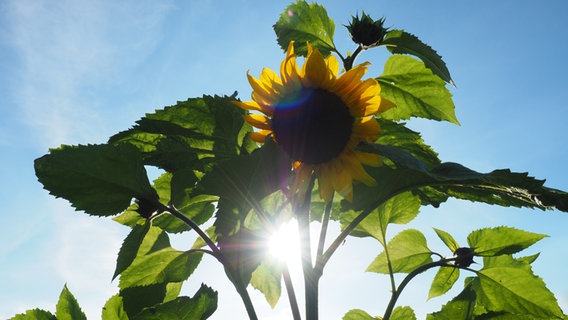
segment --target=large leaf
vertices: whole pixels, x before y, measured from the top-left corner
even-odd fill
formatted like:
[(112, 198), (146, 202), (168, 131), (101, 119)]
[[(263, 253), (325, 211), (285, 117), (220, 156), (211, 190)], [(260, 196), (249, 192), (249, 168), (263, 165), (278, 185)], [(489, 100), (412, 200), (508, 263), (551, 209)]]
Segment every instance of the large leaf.
[(495, 228), (486, 228), (474, 231), (469, 234), (467, 239), (470, 247), (474, 249), (475, 255), (482, 256), (495, 256), (505, 254), (513, 254), (525, 249), (547, 236), (543, 234), (537, 234), (509, 227), (497, 227)]
[(152, 307), (161, 303), (170, 301), (178, 297), (182, 286), (182, 282), (174, 282), (172, 283), (161, 283), (147, 286), (126, 288), (120, 290), (119, 294), (122, 299), (123, 307), (129, 318), (132, 318), (146, 308)]
[(246, 133), (252, 129), (242, 118), (244, 111), (231, 103), (236, 97), (203, 96), (202, 98), (192, 98), (149, 114), (137, 121), (133, 128), (119, 133), (109, 139), (109, 143), (115, 144), (126, 142), (135, 146), (143, 152), (145, 164), (157, 166), (171, 172), (189, 167), (204, 170), (208, 162), (230, 158), (240, 153), (243, 147), (248, 151), (252, 147), (250, 143), (244, 147)]
[(137, 225), (133, 228), (129, 234), (124, 240), (122, 245), (119, 251), (115, 271), (113, 276), (113, 280), (129, 266), (135, 258), (142, 243), (142, 242), (150, 228), (150, 223), (146, 223), (145, 225)]
[(385, 166), (374, 168), (367, 168), (367, 172), (379, 183), (375, 186), (370, 187), (359, 184), (354, 185), (354, 199), (352, 203), (342, 203), (345, 207), (355, 210), (371, 210), (395, 195), (408, 190), (416, 190), (424, 187), (430, 186), (439, 192), (458, 198), (498, 205), (550, 209), (555, 208), (562, 211), (568, 211), (568, 193), (543, 186), (543, 181), (532, 178), (525, 173), (514, 173), (509, 170), (498, 170), (488, 173), (479, 173), (456, 163), (443, 163), (431, 169), (407, 152), (397, 147), (374, 144), (361, 146), (360, 150), (379, 154), (390, 159), (396, 168)]
[(183, 296), (175, 299), (144, 310), (133, 318), (133, 320), (152, 320), (156, 319), (165, 320), (203, 320), (209, 318), (217, 308), (217, 292), (205, 285), (203, 283), (199, 289), (192, 298)]
[(529, 315), (535, 318), (544, 319), (563, 319), (563, 314), (554, 296), (546, 287), (544, 281), (540, 278), (534, 275), (529, 264), (516, 260), (508, 255), (497, 257), (486, 257), (484, 260), (484, 268), (478, 272), (478, 277), (473, 286), (478, 296), (478, 300), (488, 311), (503, 311), (515, 314), (524, 315)]
[(66, 285), (65, 285), (60, 295), (59, 300), (56, 306), (56, 318), (59, 320), (85, 320), (87, 319), (85, 315), (81, 309), (77, 301), (73, 295), (68, 289)]
[(251, 209), (255, 207), (262, 199), (278, 190), (286, 188), (291, 166), (291, 161), (283, 150), (269, 138), (264, 145), (249, 155), (241, 155), (231, 160), (220, 163), (209, 173), (202, 178), (196, 193), (220, 196), (215, 224), (217, 233), (225, 236), (237, 231)]
[(250, 282), (253, 287), (263, 293), (267, 301), (273, 309), (275, 307), (280, 297), (281, 293), (282, 265), (280, 262), (275, 259), (265, 258), (261, 263), (257, 269), (252, 273), (252, 277)]
[(9, 320), (57, 320), (57, 318), (51, 312), (39, 309), (34, 309), (30, 310), (27, 310), (25, 313), (16, 315)]
[(128, 316), (125, 310), (124, 311), (122, 297), (118, 294), (111, 297), (105, 304), (102, 311), (102, 320), (129, 320)]
[(395, 55), (389, 58), (385, 64), (383, 74), (377, 78), (381, 88), (381, 96), (395, 103), (396, 107), (389, 110), (381, 114), (381, 117), (397, 121), (417, 117), (441, 121), (448, 121), (455, 124), (459, 124), (455, 114), (455, 108), (451, 94), (445, 86), (445, 82), (435, 75), (420, 62), (409, 56)]
[[(419, 212), (420, 200), (409, 192), (406, 192), (393, 197), (384, 203), (376, 209), (357, 225), (350, 235), (358, 237), (365, 237), (370, 236), (376, 239), (384, 245), (386, 245), (385, 241), (387, 225), (391, 223), (400, 224), (406, 224), (415, 218)], [(353, 221), (360, 213), (351, 210), (341, 214), (340, 218), (341, 224), (343, 228)]]
[(412, 155), (427, 166), (429, 168), (435, 167), (441, 163), (436, 152), (428, 145), (425, 144), (419, 133), (411, 130), (406, 127), (404, 123), (397, 123), (393, 121), (380, 118), (382, 119), (378, 119), (380, 125), (381, 131), (379, 138), (377, 139), (376, 143), (384, 145), (395, 146), (403, 149)]
[(276, 33), (278, 42), (282, 49), (286, 50), (290, 41), (295, 41), (295, 53), (302, 56), (306, 56), (307, 52), (306, 42), (310, 42), (313, 47), (319, 49), (322, 54), (326, 57), (335, 47), (333, 38), (335, 27), (333, 20), (329, 18), (325, 9), (322, 5), (315, 3), (308, 4), (305, 0), (300, 0), (289, 5), (280, 16), (279, 19), (273, 27)]
[(390, 240), (387, 246), (388, 255), (384, 252), (380, 253), (368, 267), (366, 271), (386, 274), (390, 273), (389, 266), (389, 259), (393, 273), (408, 273), (422, 265), (432, 262), (431, 256), (432, 252), (427, 246), (426, 239), (422, 233), (415, 229), (408, 229), (397, 234), (394, 238)]
[(57, 149), (53, 149), (49, 154), (35, 160), (35, 171), (39, 180), (52, 195), (67, 199), (73, 207), (92, 215), (107, 216), (116, 214), (126, 209), (134, 198), (150, 202), (157, 201), (157, 197), (149, 182), (139, 151), (129, 144), (115, 145), (97, 145), (63, 146)]
[(365, 311), (360, 309), (351, 309), (353, 310), (349, 310), (343, 317), (342, 320), (374, 320), (379, 319), (378, 317), (374, 317), (370, 315)]
[(454, 83), (447, 68), (445, 63), (439, 54), (429, 46), (424, 43), (415, 36), (402, 30), (391, 30), (386, 34), (385, 38), (380, 44), (387, 46), (389, 51), (395, 54), (411, 54), (421, 59), (427, 68), (429, 68), (435, 74), (445, 81), (453, 85)]
[(187, 252), (179, 251), (169, 247), (136, 258), (128, 268), (122, 272), (119, 284), (120, 289), (137, 286), (144, 286), (162, 283), (185, 281), (193, 272), (201, 260), (202, 252)]
[(440, 311), (427, 315), (427, 320), (445, 320), (468, 319), (473, 319), (475, 306), (476, 306), (476, 294), (470, 285), (466, 285), (462, 292), (455, 297), (451, 301), (444, 305)]

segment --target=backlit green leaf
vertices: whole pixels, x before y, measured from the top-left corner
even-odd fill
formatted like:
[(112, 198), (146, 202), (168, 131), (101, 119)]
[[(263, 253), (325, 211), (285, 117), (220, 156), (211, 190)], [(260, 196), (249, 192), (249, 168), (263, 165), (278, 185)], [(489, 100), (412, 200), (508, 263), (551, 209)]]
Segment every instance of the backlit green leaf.
[(142, 243), (142, 242), (150, 228), (150, 223), (147, 223), (143, 225), (136, 225), (125, 239), (119, 251), (118, 256), (117, 262), (114, 274), (112, 279), (114, 280), (117, 276), (129, 266), (135, 258)]
[[(144, 153), (144, 164), (157, 166), (171, 172), (190, 167), (197, 169), (204, 170), (208, 163), (212, 161), (218, 161), (236, 156), (244, 146), (246, 133), (252, 130), (250, 126), (244, 122), (242, 116), (245, 112), (232, 103), (235, 97), (204, 96), (200, 98), (192, 98), (149, 114), (137, 121), (133, 128), (119, 133), (109, 139), (109, 143), (116, 144), (127, 142), (134, 145)], [(253, 145), (245, 146), (246, 151)]]
[(185, 281), (193, 272), (201, 260), (202, 252), (185, 252), (176, 250), (170, 247), (138, 257), (133, 262), (127, 269), (122, 272), (119, 285), (122, 289), (135, 286), (144, 286), (168, 282), (178, 282)]
[(175, 299), (179, 294), (182, 286), (182, 282), (174, 282), (172, 283), (162, 283), (140, 287), (133, 287), (121, 289), (119, 293), (123, 303), (123, 307), (129, 318), (133, 318), (137, 314), (145, 308), (151, 307)]
[(546, 235), (533, 233), (509, 227), (498, 227), (494, 228), (486, 228), (474, 231), (469, 234), (467, 239), (470, 247), (474, 249), (475, 255), (482, 256), (495, 256), (505, 254), (513, 254), (525, 249), (540, 240), (546, 237)]
[(502, 257), (490, 258), (484, 258), (484, 268), (478, 272), (478, 278), (475, 283), (474, 288), (476, 290), (479, 300), (488, 311), (503, 311), (515, 314), (528, 315), (538, 318), (549, 319), (563, 319), (563, 314), (553, 294), (547, 289), (543, 280), (533, 274), (530, 265), (513, 259), (509, 256), (500, 256)]
[(421, 59), (427, 68), (429, 68), (435, 74), (445, 81), (453, 85), (454, 83), (447, 68), (445, 63), (439, 54), (429, 46), (424, 43), (415, 36), (402, 30), (391, 30), (386, 34), (385, 38), (380, 44), (387, 46), (389, 51), (395, 54), (411, 54)]
[(460, 247), (457, 241), (448, 233), (444, 231), (439, 229), (433, 228), (436, 233), (438, 236), (450, 250), (453, 253)]
[(202, 283), (200, 288), (192, 298), (182, 296), (175, 299), (144, 310), (135, 316), (133, 320), (153, 320), (157, 319), (164, 320), (203, 320), (209, 318), (217, 308), (217, 292)]
[(48, 311), (43, 310), (39, 309), (33, 309), (31, 310), (27, 310), (25, 313), (16, 315), (15, 316), (10, 319), (12, 320), (57, 320), (57, 318), (53, 314)]
[(250, 282), (253, 287), (263, 293), (267, 301), (273, 309), (275, 307), (280, 297), (281, 293), (282, 265), (278, 260), (268, 258), (263, 260), (257, 269), (252, 273), (252, 277)]
[(35, 171), (39, 180), (52, 195), (67, 199), (73, 207), (92, 215), (107, 216), (119, 213), (126, 209), (134, 198), (150, 201), (157, 201), (157, 197), (148, 180), (139, 151), (130, 144), (114, 145), (63, 146), (57, 149), (52, 149), (50, 153), (35, 160)]
[[(426, 239), (422, 233), (415, 229), (408, 229), (401, 232), (388, 242), (387, 248), (393, 273), (407, 273), (424, 264), (432, 262), (431, 253), (427, 246)], [(385, 252), (382, 252), (368, 267), (366, 271), (388, 274), (389, 272), (388, 261)]]
[(335, 47), (333, 38), (335, 27), (333, 20), (328, 17), (327, 12), (322, 5), (315, 3), (308, 4), (305, 0), (300, 0), (289, 5), (280, 16), (279, 19), (273, 27), (276, 33), (278, 43), (284, 51), (286, 50), (290, 41), (295, 40), (295, 53), (302, 56), (306, 56), (307, 52), (306, 42), (308, 42), (315, 48), (319, 49), (322, 54), (326, 57)]
[(66, 285), (65, 285), (60, 295), (59, 300), (56, 306), (56, 313), (55, 315), (58, 320), (85, 320), (87, 319), (85, 315), (81, 309), (77, 301), (73, 295), (68, 289)]
[(455, 283), (458, 279), (460, 273), (458, 268), (448, 267), (440, 267), (434, 278), (428, 294), (428, 299), (430, 299), (444, 294), (452, 288)]
[(391, 315), (390, 320), (416, 320), (416, 316), (413, 309), (411, 307), (407, 306), (397, 306), (393, 311)]
[(128, 316), (123, 307), (122, 297), (119, 295), (114, 295), (106, 302), (103, 308), (102, 313), (102, 320), (129, 320)]
[(463, 291), (449, 302), (442, 307), (441, 311), (440, 311), (427, 315), (427, 320), (445, 320), (468, 319), (473, 319), (476, 302), (476, 296), (475, 292), (470, 285), (466, 285)]
[(396, 121), (409, 119), (412, 117), (417, 117), (441, 121), (448, 121), (455, 124), (459, 124), (455, 114), (455, 108), (451, 94), (445, 86), (445, 82), (426, 68), (422, 62), (416, 60), (411, 57), (399, 55), (394, 55), (386, 61), (383, 74), (377, 78), (381, 88), (381, 96), (395, 103), (396, 107), (392, 108), (381, 114), (381, 117)]
[[(402, 224), (406, 224), (415, 218), (419, 212), (420, 200), (409, 192), (405, 192), (389, 199), (370, 214), (356, 226), (351, 235), (358, 237), (365, 237), (370, 236), (376, 239), (385, 245), (384, 241), (387, 227), (389, 223)], [(360, 212), (348, 211), (340, 214), (341, 227), (345, 228)]]
[(374, 320), (379, 319), (381, 318), (371, 316), (366, 312), (364, 310), (358, 309), (351, 309), (353, 310), (349, 310), (343, 317), (342, 320)]

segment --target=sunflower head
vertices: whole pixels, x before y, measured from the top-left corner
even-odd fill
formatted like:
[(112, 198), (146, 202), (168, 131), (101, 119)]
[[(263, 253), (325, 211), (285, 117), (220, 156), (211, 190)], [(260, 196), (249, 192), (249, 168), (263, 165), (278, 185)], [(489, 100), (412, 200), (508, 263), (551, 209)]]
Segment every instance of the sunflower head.
[(324, 200), (329, 200), (335, 190), (350, 201), (352, 195), (352, 185), (354, 180), (373, 185), (375, 180), (364, 170), (363, 165), (380, 166), (380, 159), (378, 155), (356, 151), (354, 147), (363, 142), (375, 142), (381, 129), (373, 117), (376, 113), (384, 111), (394, 105), (379, 96), (380, 86), (374, 78), (362, 80), (367, 64), (361, 64), (340, 75), (338, 61), (332, 56), (324, 58), (320, 52), (308, 45), (308, 54), (302, 67), (298, 66), (294, 52), (294, 46), (292, 41), (288, 47), (285, 58), (281, 64), (280, 75), (269, 69), (264, 69), (258, 79), (248, 75), (248, 79), (253, 89), (252, 101), (242, 102), (234, 101), (237, 106), (254, 112), (245, 115), (244, 120), (259, 130), (251, 133), (251, 139), (261, 143), (269, 136), (277, 142), (289, 155), (294, 162), (294, 179), (290, 190), (293, 194), (302, 189), (315, 173), (318, 180), (320, 194)]

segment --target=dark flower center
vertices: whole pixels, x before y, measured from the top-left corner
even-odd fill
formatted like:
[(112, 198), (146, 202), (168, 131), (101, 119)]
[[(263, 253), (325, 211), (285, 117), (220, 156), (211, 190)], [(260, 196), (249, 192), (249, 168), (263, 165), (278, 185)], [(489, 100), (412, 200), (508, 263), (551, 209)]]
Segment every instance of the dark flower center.
[(335, 94), (323, 89), (304, 88), (296, 97), (287, 101), (283, 101), (275, 108), (272, 118), (272, 128), (278, 144), (295, 160), (314, 165), (326, 162), (338, 156), (344, 149), (351, 135), (354, 120), (344, 102)]

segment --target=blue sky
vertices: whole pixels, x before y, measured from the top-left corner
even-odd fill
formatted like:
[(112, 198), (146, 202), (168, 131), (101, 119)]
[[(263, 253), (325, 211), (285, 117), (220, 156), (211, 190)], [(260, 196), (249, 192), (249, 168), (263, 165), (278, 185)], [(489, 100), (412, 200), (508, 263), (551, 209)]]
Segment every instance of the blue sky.
[[(289, 1), (159, 1), (7, 0), (0, 2), (0, 146), (2, 150), (0, 249), (0, 319), (35, 307), (53, 310), (65, 282), (91, 319), (98, 319), (105, 301), (118, 290), (111, 281), (117, 252), (128, 230), (109, 219), (94, 218), (72, 210), (66, 201), (52, 198), (35, 179), (32, 161), (60, 144), (101, 143), (120, 130), (126, 129), (145, 113), (201, 94), (230, 94), (237, 89), (241, 98), (248, 99), (251, 91), (246, 80), (246, 70), (257, 76), (263, 67), (277, 68), (284, 55), (276, 43), (272, 26)], [(509, 168), (547, 179), (547, 186), (568, 190), (567, 105), (568, 1), (432, 1), (354, 1), (321, 1), (336, 24), (336, 45), (344, 52), (355, 49), (343, 27), (351, 15), (363, 10), (377, 19), (386, 16), (386, 25), (410, 31), (439, 52), (444, 58), (458, 87), (451, 88), (461, 126), (429, 121), (410, 121), (409, 126), (423, 133), (424, 140), (440, 153), (441, 160), (459, 162), (482, 173), (499, 168)], [(533, 267), (556, 295), (564, 311), (568, 311), (568, 283), (565, 278), (568, 214), (504, 208), (451, 200), (436, 210), (427, 207), (411, 225), (432, 236), (431, 226), (451, 231), (462, 244), (470, 231), (482, 227), (506, 225), (549, 235), (528, 252), (543, 252)], [(369, 240), (349, 239), (329, 264), (322, 279), (321, 314), (323, 319), (338, 319), (351, 308), (362, 308), (373, 314), (383, 314), (389, 287), (386, 277), (362, 272), (378, 253), (378, 245)], [(202, 281), (220, 291), (219, 312), (213, 319), (225, 319), (243, 309), (219, 265), (206, 260), (207, 267), (200, 269), (183, 289), (190, 296)], [(421, 319), (426, 312), (437, 310), (449, 297), (436, 298), (426, 303), (427, 289), (433, 273), (419, 276), (403, 294), (400, 304), (413, 305)], [(259, 294), (252, 293), (262, 319), (287, 319), (287, 302), (284, 296), (274, 312)], [(368, 60), (373, 63), (368, 76), (379, 76), (386, 54), (381, 50), (361, 53), (359, 62)], [(191, 239), (182, 237), (174, 242), (180, 249), (189, 246)], [(431, 237), (430, 248), (443, 250), (442, 244)]]

